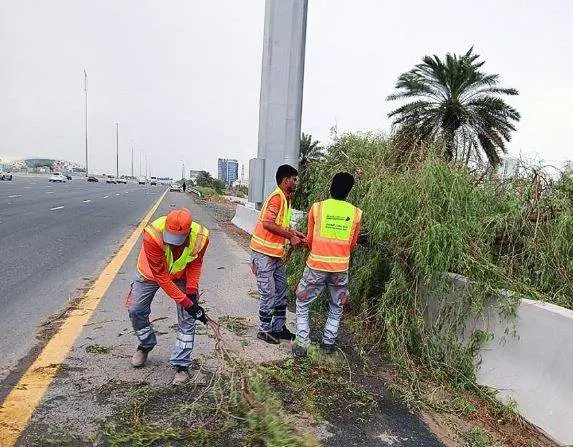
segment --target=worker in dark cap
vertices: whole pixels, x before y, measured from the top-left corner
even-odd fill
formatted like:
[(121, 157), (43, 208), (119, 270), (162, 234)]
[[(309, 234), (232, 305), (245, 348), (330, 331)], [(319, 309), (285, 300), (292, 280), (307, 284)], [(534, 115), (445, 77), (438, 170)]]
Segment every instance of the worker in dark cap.
[(296, 291), (296, 308), (297, 332), (292, 351), (295, 356), (305, 357), (310, 343), (309, 311), (311, 304), (319, 295), (327, 285), (330, 293), (330, 308), (323, 335), (321, 346), (329, 355), (335, 351), (335, 343), (342, 314), (343, 308), (349, 297), (348, 282), (348, 273), (351, 251), (356, 244), (360, 230), (362, 211), (345, 200), (354, 185), (354, 177), (346, 172), (340, 172), (333, 177), (330, 189), (330, 198), (313, 204), (308, 214), (308, 227), (306, 239), (309, 251), (304, 272)]

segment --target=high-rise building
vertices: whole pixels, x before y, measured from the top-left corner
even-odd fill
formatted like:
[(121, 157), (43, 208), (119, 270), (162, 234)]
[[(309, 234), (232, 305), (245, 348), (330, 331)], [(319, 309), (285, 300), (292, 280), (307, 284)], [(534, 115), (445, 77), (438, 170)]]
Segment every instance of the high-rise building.
[(189, 170), (189, 179), (194, 182), (196, 182), (198, 178), (202, 171), (196, 170)]
[(218, 158), (218, 179), (222, 181), (227, 185), (232, 185), (238, 178), (238, 161), (235, 159), (224, 159)]
[(501, 180), (505, 180), (519, 176), (520, 163), (520, 159), (511, 157), (507, 157), (502, 160), (501, 165), (497, 168), (497, 172), (501, 179)]

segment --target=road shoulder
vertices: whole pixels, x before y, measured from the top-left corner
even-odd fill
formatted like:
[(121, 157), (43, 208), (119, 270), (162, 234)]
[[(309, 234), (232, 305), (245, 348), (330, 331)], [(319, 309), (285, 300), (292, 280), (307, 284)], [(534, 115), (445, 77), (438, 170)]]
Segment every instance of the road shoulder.
[(437, 446), (442, 445), (421, 420), (391, 398), (382, 382), (373, 380), (369, 370), (373, 365), (360, 360), (354, 346), (342, 345), (341, 353), (328, 357), (316, 349), (308, 360), (299, 361), (291, 358), (289, 342), (273, 347), (256, 339), (258, 304), (255, 281), (250, 272), (246, 247), (225, 231), (224, 219), (199, 201), (195, 202), (183, 194), (169, 193), (158, 211), (157, 216), (177, 206), (189, 206), (196, 220), (211, 229), (211, 241), (204, 265), (201, 285), (202, 299), (210, 315), (220, 321), (224, 350), (209, 328), (199, 327), (195, 341), (192, 383), (175, 390), (170, 384), (173, 373), (167, 362), (176, 332), (175, 304), (161, 292), (155, 297), (151, 318), (158, 334), (158, 346), (152, 351), (147, 367), (132, 369), (128, 362), (137, 344), (122, 301), (132, 279), (137, 248), (132, 252), (69, 354), (20, 441), (20, 445), (213, 445), (240, 445), (248, 439), (262, 442), (265, 436), (274, 436), (275, 445), (360, 445)]

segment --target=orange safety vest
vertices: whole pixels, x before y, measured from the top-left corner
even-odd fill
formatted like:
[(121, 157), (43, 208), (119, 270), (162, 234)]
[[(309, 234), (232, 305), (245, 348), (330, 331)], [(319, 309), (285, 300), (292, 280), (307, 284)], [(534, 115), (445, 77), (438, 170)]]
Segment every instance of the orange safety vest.
[[(187, 265), (195, 260), (208, 241), (209, 233), (208, 229), (195, 222), (192, 222), (187, 245), (178, 259), (174, 261), (170, 246), (163, 241), (163, 233), (165, 229), (166, 215), (157, 219), (147, 226), (144, 231), (148, 233), (157, 244), (164, 250), (165, 258), (170, 277), (174, 280), (181, 278)], [(153, 281), (154, 277), (142, 245), (138, 256), (137, 269), (142, 276), (147, 279)]]
[(330, 272), (340, 272), (347, 271), (349, 267), (352, 240), (362, 217), (362, 210), (345, 201), (333, 199), (324, 200), (313, 204), (310, 211), (314, 218), (314, 227), (311, 250), (306, 263), (308, 267), (316, 270)]
[(290, 223), (292, 216), (292, 211), (284, 193), (278, 186), (269, 196), (264, 203), (257, 222), (253, 231), (250, 244), (250, 248), (255, 251), (273, 257), (283, 257), (286, 252), (285, 248), (286, 238), (274, 234), (267, 230), (263, 226), (263, 220), (270, 202), (273, 197), (279, 195), (281, 199), (281, 205), (275, 221), (276, 224), (285, 230), (289, 228)]

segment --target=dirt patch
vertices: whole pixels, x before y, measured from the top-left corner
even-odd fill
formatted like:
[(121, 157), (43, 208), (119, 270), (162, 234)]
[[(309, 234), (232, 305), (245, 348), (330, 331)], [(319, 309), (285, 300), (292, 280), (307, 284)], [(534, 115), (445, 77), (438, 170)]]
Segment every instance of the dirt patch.
[(234, 217), (237, 204), (224, 199), (221, 201), (214, 201), (201, 199), (193, 195), (191, 195), (194, 202), (210, 212), (209, 213), (217, 222), (221, 229), (242, 247), (249, 251), (250, 234), (232, 224), (231, 221)]

